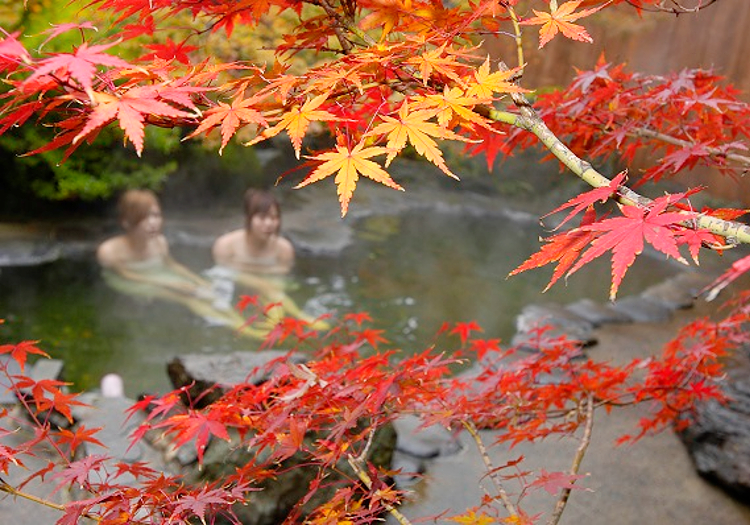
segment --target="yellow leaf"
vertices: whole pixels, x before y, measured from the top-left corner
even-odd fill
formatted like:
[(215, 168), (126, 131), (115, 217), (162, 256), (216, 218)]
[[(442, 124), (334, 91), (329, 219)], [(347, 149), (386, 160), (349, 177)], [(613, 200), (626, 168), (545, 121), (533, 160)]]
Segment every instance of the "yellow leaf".
[(342, 218), (346, 215), (351, 198), (355, 189), (358, 178), (362, 175), (391, 188), (403, 191), (403, 188), (391, 179), (390, 175), (375, 162), (367, 159), (387, 153), (388, 149), (381, 147), (364, 148), (362, 142), (350, 150), (346, 146), (336, 145), (336, 151), (326, 152), (315, 156), (310, 159), (323, 162), (305, 179), (295, 187), (300, 188), (326, 178), (336, 172), (335, 182), (342, 212)]
[(449, 520), (458, 523), (466, 525), (489, 525), (497, 522), (496, 520), (488, 516), (484, 513), (477, 515), (475, 511), (471, 511), (464, 514), (456, 516), (449, 518)]
[(280, 121), (272, 127), (265, 130), (254, 139), (244, 144), (249, 146), (272, 137), (276, 135), (283, 130), (286, 130), (294, 147), (296, 156), (299, 160), (302, 141), (311, 121), (338, 121), (344, 120), (324, 110), (317, 110), (328, 98), (328, 94), (326, 93), (312, 99), (308, 99), (301, 107), (296, 105), (282, 116)]
[(484, 63), (474, 72), (474, 78), (467, 83), (466, 96), (481, 99), (491, 99), (495, 93), (528, 92), (509, 81), (519, 71), (520, 67), (505, 71), (490, 72), (489, 55)]
[[(465, 121), (474, 123), (486, 127), (491, 124), (472, 109), (479, 103), (486, 102), (489, 100), (482, 100), (471, 96), (467, 96), (461, 88), (457, 87), (448, 88), (446, 85), (443, 94), (432, 94), (421, 97), (417, 97), (414, 105), (414, 109), (434, 109), (437, 113), (438, 123), (444, 127), (449, 127), (455, 115)], [(466, 140), (458, 135), (450, 137), (455, 140)]]
[(383, 121), (366, 135), (388, 135), (387, 147), (389, 151), (385, 166), (387, 167), (400, 150), (404, 148), (407, 142), (411, 143), (418, 153), (434, 164), (450, 177), (458, 179), (448, 168), (445, 163), (440, 149), (432, 137), (453, 140), (465, 140), (449, 130), (427, 120), (436, 116), (437, 110), (421, 110), (409, 112), (408, 105), (405, 101), (399, 109), (398, 118), (381, 116)]

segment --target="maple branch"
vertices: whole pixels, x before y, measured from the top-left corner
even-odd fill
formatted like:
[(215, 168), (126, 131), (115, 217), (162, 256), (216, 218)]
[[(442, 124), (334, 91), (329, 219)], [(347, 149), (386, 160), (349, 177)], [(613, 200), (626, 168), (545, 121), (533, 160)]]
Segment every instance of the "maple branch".
[[(652, 138), (670, 144), (682, 147), (687, 148), (693, 145), (691, 142), (645, 128), (635, 128), (637, 129), (627, 134), (632, 137), (639, 137)], [(706, 149), (710, 155), (724, 158), (750, 167), (750, 157), (732, 153), (724, 153), (716, 148), (708, 147)]]
[[(65, 512), (65, 506), (63, 505), (57, 504), (50, 501), (19, 490), (9, 484), (0, 477), (0, 491), (11, 495), (15, 497), (20, 497), (41, 505), (63, 512)], [(95, 518), (89, 515), (85, 515), (85, 517), (94, 520)]]
[(518, 512), (515, 506), (511, 501), (501, 482), (497, 477), (496, 470), (476, 427), (472, 422), (463, 419), (462, 424), (472, 437), (476, 445), (487, 471), (488, 475), (493, 482), (503, 504), (511, 517), (511, 518), (518, 518)]
[[(583, 435), (575, 454), (569, 473), (571, 476), (575, 476), (579, 472), (582, 461), (590, 442), (592, 433), (594, 418), (594, 397), (592, 393), (588, 393), (586, 403), (586, 413), (585, 411), (586, 422)], [(571, 487), (565, 487), (562, 491), (552, 515), (547, 525), (557, 525), (564, 511), (570, 496), (572, 489)], [(576, 483), (574, 479), (570, 483)]]
[[(548, 150), (569, 169), (580, 178), (594, 188), (604, 187), (610, 184), (611, 180), (599, 172), (588, 162), (580, 158), (561, 141), (547, 126), (522, 93), (511, 93), (512, 98), (520, 113), (515, 113), (493, 109), (489, 110), (488, 117), (492, 120), (512, 125), (530, 132), (535, 135)], [(729, 244), (750, 244), (750, 226), (733, 221), (729, 221), (706, 215), (700, 215), (686, 221), (685, 227), (700, 228), (725, 238)], [(653, 201), (624, 186), (620, 186), (618, 190), (618, 201), (623, 204), (648, 208), (652, 205)], [(508, 68), (501, 62), (499, 67)]]
[(341, 17), (330, 4), (327, 0), (317, 0), (311, 3), (318, 5), (324, 9), (329, 17), (334, 21), (334, 31), (342, 47), (342, 51), (346, 54), (350, 53), (352, 49), (352, 44), (341, 30), (345, 29), (358, 37), (369, 45), (377, 45), (374, 40), (357, 26), (349, 16)]
[[(638, 9), (653, 12), (664, 12), (676, 15), (691, 13), (695, 13), (717, 2), (719, 0), (704, 0), (698, 0), (698, 4), (693, 7), (686, 7), (676, 0), (664, 0), (651, 8), (642, 5), (636, 4), (631, 0), (627, 0), (628, 4)], [(667, 1), (672, 7), (666, 5)]]
[(512, 6), (508, 5), (507, 9), (510, 15), (514, 30), (514, 38), (516, 46), (517, 58), (518, 66), (521, 70), (518, 75), (518, 80), (523, 75), (524, 61), (524, 57), (519, 20)]
[[(65, 505), (58, 504), (37, 496), (30, 494), (18, 489), (7, 483), (4, 479), (0, 478), (0, 492), (4, 492), (12, 496), (22, 498), (32, 502), (64, 513), (66, 509)], [(99, 518), (87, 512), (83, 512), (80, 516), (95, 522), (100, 522)], [(143, 523), (141, 522), (131, 522), (134, 523)]]

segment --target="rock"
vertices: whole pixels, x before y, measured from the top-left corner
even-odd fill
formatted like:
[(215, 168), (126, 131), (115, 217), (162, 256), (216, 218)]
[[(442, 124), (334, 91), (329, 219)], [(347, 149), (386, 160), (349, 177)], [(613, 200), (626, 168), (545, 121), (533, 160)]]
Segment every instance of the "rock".
[[(234, 505), (233, 510), (242, 525), (276, 525), (284, 522), (291, 512), (307, 493), (310, 484), (318, 474), (318, 468), (312, 464), (305, 468), (310, 458), (300, 454), (296, 454), (280, 463), (276, 477), (264, 481), (257, 485), (260, 490), (252, 493), (244, 503)], [(207, 448), (202, 468), (191, 471), (196, 476), (192, 481), (214, 481), (224, 479), (227, 474), (235, 472), (238, 465), (258, 460), (258, 450), (237, 446), (238, 442), (234, 439), (228, 442), (223, 440), (212, 440)], [(333, 468), (327, 471), (325, 479), (313, 497), (302, 506), (301, 513), (302, 518), (315, 508), (331, 500), (333, 493), (345, 483), (351, 483), (357, 477), (347, 462), (343, 460)], [(378, 467), (390, 470), (396, 441), (396, 435), (392, 425), (388, 425), (379, 429), (376, 433), (369, 450), (367, 461)], [(321, 436), (310, 433), (304, 440), (315, 441)], [(224, 523), (218, 515), (216, 523)]]
[(395, 450), (391, 464), (391, 470), (395, 472), (394, 477), (394, 481), (397, 487), (401, 489), (407, 488), (411, 486), (419, 480), (426, 470), (425, 462), (420, 459), (408, 454)]
[(397, 436), (396, 449), (401, 452), (417, 458), (431, 458), (456, 454), (462, 449), (455, 436), (443, 427), (433, 425), (422, 427), (422, 419), (412, 415), (404, 415), (397, 418), (394, 423)]
[[(88, 406), (75, 406), (71, 410), (77, 425), (82, 425), (89, 429), (98, 428), (96, 438), (103, 446), (88, 441), (82, 445), (81, 450), (84, 455), (106, 455), (109, 459), (105, 462), (112, 471), (116, 470), (115, 464), (120, 462), (132, 464), (138, 462), (142, 462), (159, 471), (170, 473), (168, 465), (160, 451), (150, 446), (148, 442), (143, 440), (133, 443), (132, 433), (144, 420), (143, 414), (128, 412), (135, 401), (125, 397), (106, 397), (99, 393), (90, 392), (80, 395), (79, 400)], [(130, 473), (124, 473), (117, 478), (117, 482), (126, 485), (137, 486), (137, 481)], [(75, 497), (86, 497), (82, 493)]]
[(565, 308), (579, 317), (584, 319), (596, 327), (606, 324), (628, 323), (634, 320), (623, 312), (617, 310), (609, 304), (598, 303), (590, 299), (582, 299), (566, 306)]
[(668, 308), (673, 310), (691, 308), (694, 304), (695, 300), (702, 290), (712, 281), (712, 277), (695, 272), (684, 272), (661, 283), (653, 286), (644, 291), (641, 295), (645, 298), (662, 304)]
[(12, 389), (12, 384), (8, 377), (16, 376), (22, 373), (20, 366), (16, 360), (11, 358), (8, 354), (2, 354), (0, 358), (0, 405), (12, 405), (17, 403), (18, 399), (15, 393)]
[(287, 358), (296, 363), (304, 362), (305, 358), (300, 355), (278, 350), (267, 350), (263, 351), (240, 351), (222, 355), (188, 354), (175, 357), (167, 366), (167, 372), (173, 385), (177, 389), (189, 386), (187, 401), (201, 400), (193, 405), (199, 408), (209, 405), (221, 397), (223, 390), (244, 382), (259, 384), (268, 378), (272, 370), (274, 361)]
[(620, 299), (614, 302), (613, 308), (618, 311), (626, 315), (635, 322), (667, 322), (671, 317), (674, 310), (659, 302), (640, 295), (635, 296), (631, 296)]
[[(271, 375), (275, 361), (288, 360), (299, 364), (307, 360), (303, 355), (280, 351), (236, 352), (224, 355), (189, 354), (178, 357), (168, 364), (168, 373), (175, 387), (190, 386), (188, 397), (193, 400), (200, 399), (200, 403), (193, 404), (203, 407), (218, 399), (225, 388), (244, 382), (260, 384)], [(282, 462), (276, 476), (259, 484), (260, 491), (254, 493), (243, 503), (234, 505), (233, 510), (243, 525), (275, 525), (282, 522), (307, 493), (310, 484), (320, 472), (316, 466), (303, 467), (309, 463), (309, 458), (302, 454), (296, 454)], [(186, 467), (182, 470), (190, 481), (217, 481), (236, 471), (239, 466), (252, 462), (263, 462), (262, 456), (268, 451), (239, 446), (239, 439), (235, 436), (228, 441), (221, 439), (210, 439), (205, 451), (202, 465), (184, 463), (180, 456), (181, 450), (194, 447), (182, 447), (174, 453), (174, 457)], [(302, 508), (302, 515), (314, 508), (330, 500), (334, 491), (344, 482), (350, 482), (357, 477), (345, 460), (327, 473), (323, 486)], [(387, 425), (376, 432), (366, 460), (374, 465), (390, 470), (394, 451), (396, 447), (396, 433), (392, 425)], [(313, 442), (322, 437), (325, 432), (311, 432), (303, 439)], [(186, 450), (186, 461), (192, 459)], [(217, 523), (223, 523), (218, 516)]]
[(513, 340), (513, 346), (522, 345), (536, 336), (538, 329), (544, 326), (548, 326), (552, 329), (545, 333), (547, 337), (555, 338), (565, 335), (568, 339), (580, 342), (584, 345), (596, 344), (596, 340), (593, 334), (593, 324), (570, 310), (556, 304), (537, 305), (533, 304), (524, 308), (516, 320), (517, 333)]
[(698, 405), (692, 414), (687, 417), (688, 427), (679, 433), (688, 450), (697, 470), (701, 475), (725, 488), (729, 492), (747, 501), (750, 496), (750, 345), (739, 349), (727, 368), (727, 379), (722, 385), (723, 393), (730, 399), (725, 405), (712, 400)]

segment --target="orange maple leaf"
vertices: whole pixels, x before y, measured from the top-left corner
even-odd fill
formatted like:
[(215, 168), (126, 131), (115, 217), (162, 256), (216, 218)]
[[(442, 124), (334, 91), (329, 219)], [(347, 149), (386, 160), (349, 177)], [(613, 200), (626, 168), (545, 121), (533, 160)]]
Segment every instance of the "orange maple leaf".
[(438, 123), (444, 127), (450, 127), (449, 125), (455, 116), (467, 121), (487, 127), (490, 123), (472, 109), (479, 103), (486, 102), (490, 99), (478, 99), (472, 96), (467, 96), (463, 89), (459, 87), (451, 87), (445, 86), (443, 93), (431, 94), (415, 98), (414, 109), (427, 109), (437, 111), (437, 115)]
[(536, 17), (521, 21), (520, 24), (525, 25), (543, 25), (540, 29), (540, 38), (539, 47), (540, 49), (554, 37), (559, 31), (566, 37), (574, 40), (592, 43), (592, 39), (583, 26), (571, 22), (590, 15), (599, 10), (602, 6), (594, 8), (586, 9), (577, 13), (574, 12), (582, 2), (582, 0), (570, 0), (557, 7), (553, 4), (550, 13), (533, 10)]
[(447, 44), (444, 44), (439, 47), (415, 57), (408, 59), (407, 63), (418, 66), (422, 79), (424, 85), (426, 86), (433, 73), (437, 72), (442, 74), (459, 83), (460, 79), (456, 73), (455, 70), (461, 66), (459, 62), (455, 60), (453, 50), (446, 51)]
[(405, 14), (409, 14), (412, 10), (412, 0), (376, 0), (373, 2), (375, 9), (361, 20), (359, 24), (362, 29), (367, 30), (377, 28), (381, 28), (381, 33), (380, 42), (384, 41)]
[(375, 162), (367, 159), (371, 157), (386, 154), (388, 150), (382, 147), (374, 147), (364, 148), (361, 142), (350, 150), (347, 146), (336, 145), (336, 151), (325, 152), (310, 158), (322, 162), (308, 177), (296, 186), (297, 189), (321, 180), (336, 172), (335, 182), (341, 206), (342, 218), (346, 215), (350, 201), (360, 174), (391, 188), (402, 191), (404, 189), (391, 179), (390, 175)]
[(297, 159), (299, 159), (302, 141), (310, 123), (314, 121), (339, 121), (344, 120), (324, 110), (317, 110), (328, 98), (328, 93), (306, 100), (302, 106), (296, 105), (282, 116), (280, 121), (272, 127), (266, 129), (255, 138), (245, 143), (246, 147), (252, 145), (272, 137), (276, 135), (283, 130), (287, 131), (293, 145)]
[(413, 145), (417, 152), (434, 164), (450, 177), (458, 179), (448, 168), (445, 163), (440, 149), (432, 137), (454, 140), (466, 140), (451, 131), (427, 120), (436, 116), (436, 110), (421, 110), (410, 112), (406, 100), (399, 109), (398, 118), (390, 117), (386, 115), (381, 116), (383, 121), (366, 135), (388, 135), (387, 145), (388, 151), (385, 166), (388, 167), (399, 151), (405, 147), (407, 141)]
[(222, 140), (219, 154), (222, 154), (224, 148), (235, 133), (241, 123), (255, 123), (267, 127), (267, 122), (261, 114), (250, 106), (258, 102), (257, 97), (252, 97), (248, 99), (244, 99), (240, 96), (232, 102), (231, 106), (223, 102), (219, 102), (217, 107), (211, 109), (205, 112), (205, 118), (195, 130), (186, 137), (186, 140), (213, 128), (220, 125)]

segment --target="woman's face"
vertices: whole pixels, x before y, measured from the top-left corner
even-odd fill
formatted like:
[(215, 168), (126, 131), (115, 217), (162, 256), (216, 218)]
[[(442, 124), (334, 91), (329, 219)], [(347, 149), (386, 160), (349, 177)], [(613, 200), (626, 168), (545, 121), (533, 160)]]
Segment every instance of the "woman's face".
[(278, 211), (275, 207), (271, 207), (267, 212), (260, 212), (253, 215), (250, 222), (250, 230), (253, 235), (263, 238), (269, 238), (277, 234), (280, 226), (280, 216)]
[(163, 222), (162, 214), (159, 206), (153, 205), (149, 210), (146, 216), (131, 229), (130, 232), (149, 238), (157, 236), (161, 233)]

